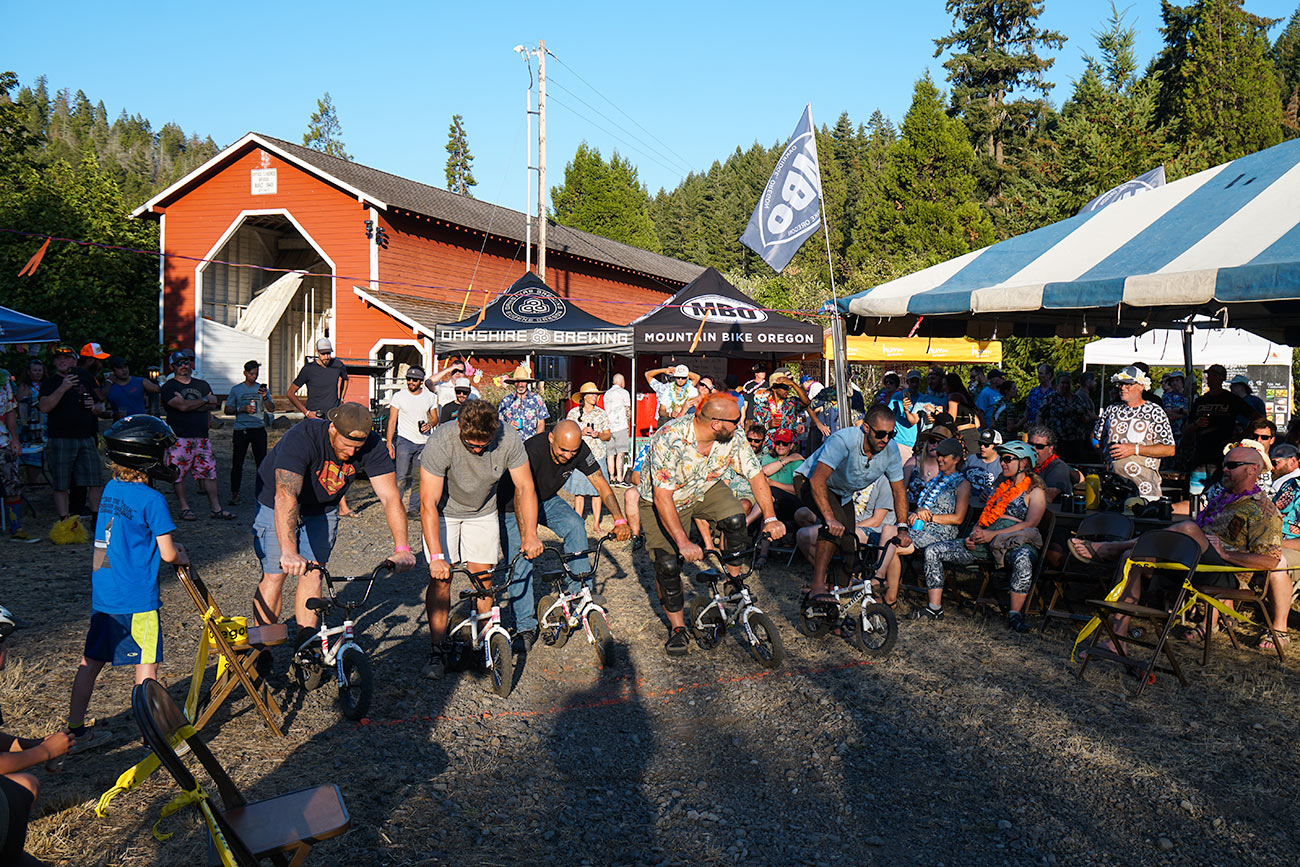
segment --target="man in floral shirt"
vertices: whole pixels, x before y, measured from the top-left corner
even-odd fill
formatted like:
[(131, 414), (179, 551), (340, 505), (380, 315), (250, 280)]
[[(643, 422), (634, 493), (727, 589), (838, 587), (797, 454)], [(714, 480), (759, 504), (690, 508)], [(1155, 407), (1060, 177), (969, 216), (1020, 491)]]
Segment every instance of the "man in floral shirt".
[(1173, 434), (1167, 415), (1159, 405), (1144, 399), (1143, 392), (1150, 387), (1150, 380), (1140, 368), (1129, 365), (1111, 377), (1111, 381), (1119, 386), (1121, 400), (1108, 406), (1095, 424), (1092, 439), (1099, 443), (1109, 463), (1111, 471), (1135, 482), (1140, 496), (1148, 502), (1161, 498), (1161, 458), (1173, 457), (1175, 450)]
[(769, 387), (756, 389), (752, 396), (750, 422), (762, 424), (767, 432), (765, 447), (770, 450), (773, 444), (772, 435), (781, 430), (796, 432), (800, 412), (811, 403), (806, 393), (785, 370), (778, 370), (772, 374), (769, 380)]
[(1096, 420), (1096, 414), (1091, 404), (1071, 390), (1071, 377), (1069, 373), (1057, 374), (1055, 390), (1044, 399), (1038, 411), (1038, 423), (1050, 428), (1056, 435), (1060, 456), (1067, 461), (1088, 463), (1097, 461), (1097, 452), (1090, 447), (1091, 430)]
[(549, 413), (541, 396), (531, 391), (529, 385), (537, 380), (532, 377), (530, 366), (526, 363), (521, 363), (512, 376), (505, 379), (505, 383), (514, 385), (515, 390), (501, 400), (498, 409), (502, 424), (517, 431), (522, 438), (526, 439), (545, 430), (545, 421), (549, 417)]
[(724, 551), (738, 551), (747, 547), (749, 542), (744, 510), (723, 479), (728, 469), (749, 480), (756, 501), (764, 517), (763, 527), (774, 540), (784, 535), (784, 526), (776, 517), (770, 489), (758, 459), (743, 437), (733, 436), (742, 418), (735, 400), (728, 395), (717, 394), (705, 400), (695, 413), (666, 422), (655, 435), (640, 475), (638, 511), (647, 549), (655, 569), (661, 600), (671, 627), (665, 651), (672, 656), (686, 655), (690, 645), (683, 612), (684, 602), (679, 556), (691, 562), (703, 559), (703, 549), (688, 538), (688, 529), (696, 517), (716, 526), (723, 536)]

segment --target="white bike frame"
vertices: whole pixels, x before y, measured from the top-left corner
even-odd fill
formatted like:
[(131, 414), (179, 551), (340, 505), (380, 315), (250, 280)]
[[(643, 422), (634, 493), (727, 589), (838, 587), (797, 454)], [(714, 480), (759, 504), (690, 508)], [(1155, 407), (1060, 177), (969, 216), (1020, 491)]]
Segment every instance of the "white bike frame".
[[(539, 624), (546, 624), (549, 616), (558, 609), (563, 612), (565, 627), (571, 630), (581, 621), (588, 644), (595, 644), (595, 637), (589, 625), (588, 616), (593, 611), (599, 611), (609, 623), (609, 612), (594, 600), (590, 587), (584, 583), (580, 592), (576, 593), (561, 592), (554, 604), (544, 612), (539, 620)], [(578, 605), (570, 605), (576, 601)]]

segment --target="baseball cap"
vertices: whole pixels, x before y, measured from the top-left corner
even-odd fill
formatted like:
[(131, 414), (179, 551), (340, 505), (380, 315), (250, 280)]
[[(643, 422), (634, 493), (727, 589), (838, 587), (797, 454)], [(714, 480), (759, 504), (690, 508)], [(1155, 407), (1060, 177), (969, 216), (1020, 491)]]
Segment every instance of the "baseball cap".
[(1002, 436), (997, 430), (991, 429), (985, 429), (980, 431), (978, 440), (981, 445), (1001, 445), (1003, 441)]
[(671, 375), (675, 378), (685, 378), (689, 377), (690, 372), (688, 367), (684, 364), (678, 364), (673, 369)]
[(470, 380), (465, 377), (459, 377), (454, 380), (453, 385), (454, 390), (459, 391), (463, 390), (466, 391), (470, 391), (472, 387)]
[(963, 453), (963, 447), (961, 441), (954, 437), (949, 437), (939, 442), (936, 448), (936, 454), (940, 455), (960, 457)]
[(1275, 461), (1280, 459), (1296, 457), (1300, 457), (1300, 450), (1294, 445), (1290, 443), (1280, 443), (1272, 448), (1270, 452), (1270, 458)]
[(423, 380), (425, 377), (425, 371), (417, 365), (410, 365), (406, 371), (405, 376), (406, 379), (418, 379)]
[(1181, 380), (1185, 379), (1184, 373), (1180, 371), (1173, 371), (1164, 374), (1162, 378), (1162, 383), (1174, 380), (1176, 379)]
[(925, 432), (924, 436), (926, 439), (943, 440), (955, 437), (953, 428), (945, 424), (934, 424)]
[(914, 379), (919, 381), (922, 379), (922, 375), (920, 371), (916, 369), (912, 369), (907, 372), (906, 380), (910, 381)]
[(317, 351), (333, 351), (333, 347), (331, 341), (327, 338), (321, 338), (316, 341), (316, 347)]
[(59, 345), (54, 348), (52, 353), (55, 357), (62, 356), (77, 357), (77, 352), (71, 346), (65, 345)]
[(245, 372), (253, 370), (260, 369), (260, 362), (256, 360), (249, 360), (244, 364), (243, 369)]
[(368, 410), (359, 404), (346, 402), (330, 410), (327, 414), (329, 420), (339, 432), (346, 438), (354, 441), (361, 442), (365, 440), (371, 431), (372, 419)]
[(84, 357), (93, 357), (100, 360), (104, 360), (109, 358), (110, 354), (104, 351), (100, 343), (92, 342), (84, 345), (80, 351), (80, 355)]
[(772, 441), (775, 443), (793, 443), (794, 437), (793, 431), (786, 429), (781, 429), (772, 434)]
[(193, 364), (195, 356), (192, 350), (184, 349), (180, 349), (171, 353), (169, 357), (169, 364), (174, 367), (181, 363)]
[(1252, 384), (1251, 380), (1246, 375), (1239, 374), (1232, 377), (1229, 381), (1229, 385), (1236, 384), (1242, 384), (1250, 387)]

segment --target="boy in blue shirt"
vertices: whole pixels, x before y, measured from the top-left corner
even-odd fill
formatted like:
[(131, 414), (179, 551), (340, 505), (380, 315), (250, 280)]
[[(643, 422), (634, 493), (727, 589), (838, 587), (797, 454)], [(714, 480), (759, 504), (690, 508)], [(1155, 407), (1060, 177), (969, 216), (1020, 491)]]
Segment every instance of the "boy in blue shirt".
[(84, 651), (72, 690), (68, 726), (76, 741), (73, 752), (101, 745), (112, 738), (111, 731), (87, 729), (83, 720), (97, 678), (104, 665), (135, 665), (135, 684), (157, 677), (158, 663), (162, 662), (162, 641), (159, 625), (160, 592), (158, 575), (161, 560), (177, 566), (189, 564), (184, 549), (170, 537), (176, 528), (163, 495), (148, 485), (151, 476), (164, 481), (175, 481), (176, 470), (166, 464), (166, 455), (177, 439), (168, 424), (150, 415), (131, 415), (116, 423), (104, 436), (113, 480), (105, 487), (101, 497), (95, 531), (92, 580), (92, 617)]

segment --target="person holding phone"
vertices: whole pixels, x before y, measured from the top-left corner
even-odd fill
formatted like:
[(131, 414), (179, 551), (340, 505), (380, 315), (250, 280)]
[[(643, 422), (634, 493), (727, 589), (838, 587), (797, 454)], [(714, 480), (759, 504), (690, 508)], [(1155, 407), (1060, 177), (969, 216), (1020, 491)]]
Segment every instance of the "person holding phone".
[(103, 487), (103, 464), (97, 449), (98, 418), (103, 408), (95, 393), (96, 385), (91, 373), (77, 366), (78, 354), (72, 347), (60, 345), (54, 351), (55, 374), (42, 382), (39, 394), (39, 410), (47, 416), (46, 468), (50, 477), (58, 520), (64, 520), (69, 515), (69, 491), (74, 484), (86, 487), (88, 506), (97, 511)]
[(267, 452), (266, 414), (275, 411), (275, 403), (269, 398), (267, 386), (257, 382), (261, 364), (254, 359), (244, 364), (244, 381), (233, 386), (227, 396), (224, 405), (224, 414), (234, 416), (232, 454), (233, 458), (230, 473), (230, 505), (239, 505), (243, 466), (249, 449), (254, 453), (255, 474)]

